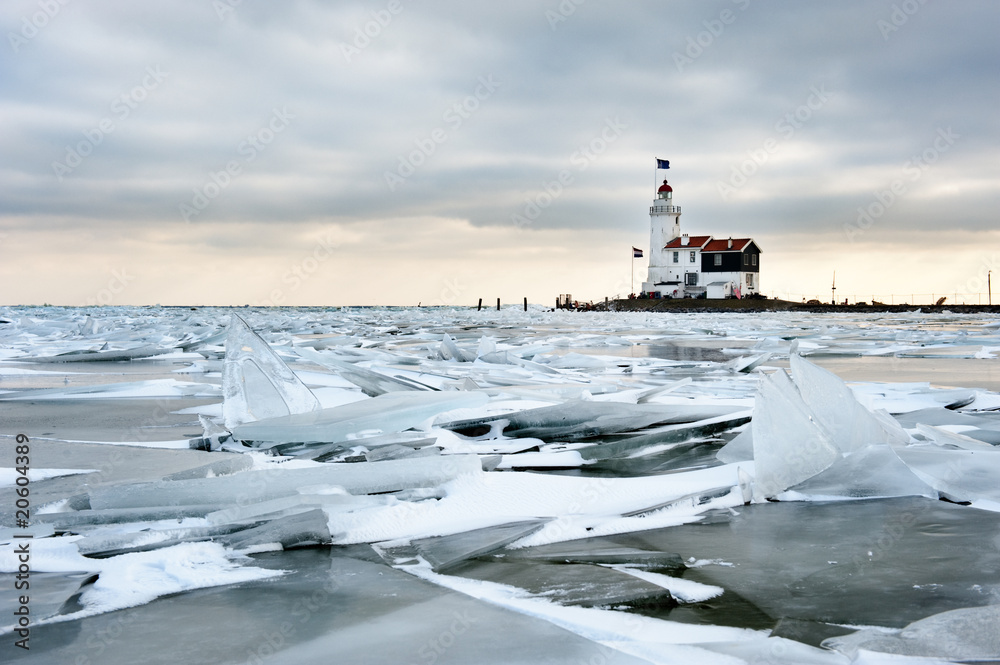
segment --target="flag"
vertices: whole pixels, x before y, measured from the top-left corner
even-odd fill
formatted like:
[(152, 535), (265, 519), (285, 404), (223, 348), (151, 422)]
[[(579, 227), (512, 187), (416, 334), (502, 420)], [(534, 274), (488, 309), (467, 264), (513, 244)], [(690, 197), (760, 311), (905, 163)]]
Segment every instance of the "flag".
[(657, 164), (657, 169), (668, 169), (670, 168), (669, 164), (669, 160), (662, 160), (657, 158), (656, 160)]
[(633, 245), (632, 249), (633, 253), (633, 258), (642, 258), (643, 256), (643, 252), (641, 249), (635, 248)]

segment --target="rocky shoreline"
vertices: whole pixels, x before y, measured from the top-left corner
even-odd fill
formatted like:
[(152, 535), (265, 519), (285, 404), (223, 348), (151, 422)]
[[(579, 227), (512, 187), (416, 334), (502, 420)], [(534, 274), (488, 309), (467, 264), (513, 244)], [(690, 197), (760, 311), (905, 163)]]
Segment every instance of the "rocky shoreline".
[(787, 311), (825, 313), (895, 313), (920, 311), (924, 313), (942, 313), (947, 312), (967, 314), (976, 313), (991, 313), (1000, 314), (1000, 305), (953, 305), (867, 304), (849, 305), (809, 304), (773, 299), (736, 299), (720, 300), (698, 299), (619, 299), (595, 304), (592, 309), (596, 311), (649, 312), (674, 312), (678, 313), (695, 312), (758, 312)]

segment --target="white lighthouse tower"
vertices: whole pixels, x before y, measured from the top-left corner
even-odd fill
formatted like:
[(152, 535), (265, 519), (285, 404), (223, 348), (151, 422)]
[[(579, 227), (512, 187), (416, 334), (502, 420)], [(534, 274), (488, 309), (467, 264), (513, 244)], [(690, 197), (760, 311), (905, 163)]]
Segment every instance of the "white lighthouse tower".
[(665, 179), (658, 189), (650, 210), (651, 234), (648, 273), (647, 280), (642, 285), (642, 291), (648, 294), (657, 293), (661, 296), (674, 293), (678, 285), (683, 284), (683, 276), (679, 274), (674, 263), (667, 260), (672, 253), (666, 250), (666, 245), (675, 239), (681, 237), (679, 218), (681, 214), (681, 207), (674, 204), (673, 189)]

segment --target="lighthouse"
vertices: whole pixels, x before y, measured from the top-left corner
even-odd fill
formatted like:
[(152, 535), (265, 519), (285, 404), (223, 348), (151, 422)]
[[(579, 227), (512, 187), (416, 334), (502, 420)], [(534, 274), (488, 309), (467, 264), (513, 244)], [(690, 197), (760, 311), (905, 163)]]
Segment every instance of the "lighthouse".
[(650, 218), (650, 248), (647, 280), (641, 285), (644, 296), (655, 298), (737, 298), (760, 294), (760, 248), (752, 238), (738, 238), (716, 239), (709, 235), (691, 235), (681, 232), (680, 223), (681, 207), (675, 204), (673, 187), (664, 179), (649, 210)]
[(675, 205), (673, 187), (664, 179), (649, 210), (651, 235), (647, 281), (642, 283), (642, 292), (651, 294), (659, 292), (660, 296), (675, 295), (676, 286), (683, 284), (683, 276), (671, 267), (676, 268), (668, 259), (666, 245), (676, 238), (681, 238), (679, 219), (682, 207)]

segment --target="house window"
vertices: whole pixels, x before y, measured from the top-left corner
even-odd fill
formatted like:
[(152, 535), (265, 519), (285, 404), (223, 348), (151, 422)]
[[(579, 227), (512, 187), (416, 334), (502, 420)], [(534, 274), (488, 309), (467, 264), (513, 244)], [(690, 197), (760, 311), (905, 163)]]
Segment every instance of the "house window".
[(679, 263), (679, 252), (674, 250), (673, 255), (673, 263)]
[(692, 250), (689, 254), (689, 262), (691, 263), (695, 263), (696, 259), (696, 252)]
[(756, 266), (757, 264), (757, 256), (755, 255), (751, 255), (751, 262), (753, 266)]
[(747, 284), (747, 288), (754, 288), (754, 284), (753, 273), (749, 273), (748, 272), (746, 282)]
[(685, 273), (685, 286), (697, 286), (698, 282), (698, 273)]
[(714, 257), (714, 265), (717, 266), (721, 266), (722, 264), (722, 255), (717, 253)]
[(750, 262), (749, 256), (750, 255), (746, 254), (744, 256), (744, 265), (749, 265), (749, 260)]

